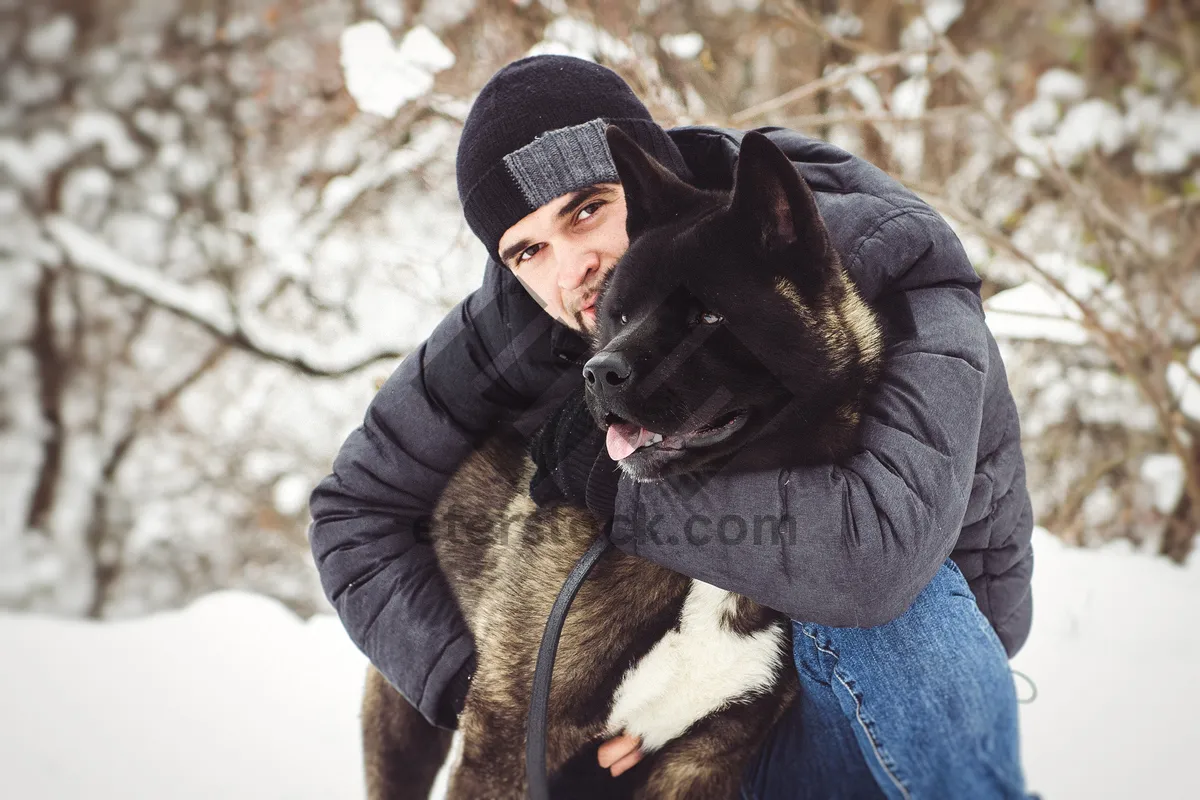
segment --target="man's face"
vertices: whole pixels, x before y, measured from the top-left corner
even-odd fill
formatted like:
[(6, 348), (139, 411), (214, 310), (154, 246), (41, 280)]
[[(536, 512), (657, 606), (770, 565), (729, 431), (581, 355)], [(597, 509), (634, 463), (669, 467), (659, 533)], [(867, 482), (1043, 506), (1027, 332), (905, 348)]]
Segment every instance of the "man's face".
[(602, 281), (628, 247), (624, 194), (620, 183), (606, 183), (582, 188), (557, 198), (528, 215), (505, 231), (499, 242), (499, 254), (504, 265), (510, 269), (547, 312), (575, 330), (590, 333), (595, 327), (594, 301)]

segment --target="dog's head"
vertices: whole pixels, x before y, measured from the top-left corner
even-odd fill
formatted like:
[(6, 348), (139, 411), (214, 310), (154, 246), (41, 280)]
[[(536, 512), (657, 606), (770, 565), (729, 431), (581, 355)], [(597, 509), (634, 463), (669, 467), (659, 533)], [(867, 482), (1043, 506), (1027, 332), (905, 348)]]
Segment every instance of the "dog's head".
[(607, 140), (625, 192), (630, 248), (606, 280), (598, 304), (592, 356), (584, 369), (589, 410), (599, 425), (606, 427), (608, 452), (631, 478), (646, 481), (714, 466), (745, 450), (778, 451), (779, 437), (811, 436), (814, 446), (831, 426), (856, 426), (863, 385), (872, 381), (881, 357), (882, 337), (875, 318), (844, 273), (818, 213), (813, 194), (788, 158), (762, 134), (748, 133), (742, 141), (732, 192), (701, 191), (677, 179), (617, 128), (609, 126)]

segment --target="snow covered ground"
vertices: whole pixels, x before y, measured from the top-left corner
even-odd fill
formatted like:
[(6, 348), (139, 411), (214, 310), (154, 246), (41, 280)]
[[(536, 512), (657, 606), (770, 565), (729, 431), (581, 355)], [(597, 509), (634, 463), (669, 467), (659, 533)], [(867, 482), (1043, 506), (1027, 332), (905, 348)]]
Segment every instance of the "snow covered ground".
[[(181, 798), (282, 799), (362, 797), (357, 731), (357, 709), (364, 662), (332, 617), (302, 622), (273, 601), (249, 594), (221, 593), (205, 598), (184, 611), (132, 621), (96, 624), (0, 614), (0, 793), (19, 800)], [(1037, 683), (1037, 699), (1023, 707), (1025, 762), (1031, 788), (1048, 798), (1194, 797), (1191, 759), (1200, 749), (1200, 688), (1200, 557), (1184, 569), (1117, 544), (1098, 551), (1071, 550), (1041, 531), (1036, 534), (1036, 616), (1032, 638), (1013, 666)], [(1030, 686), (1018, 679), (1018, 693), (1027, 698)]]

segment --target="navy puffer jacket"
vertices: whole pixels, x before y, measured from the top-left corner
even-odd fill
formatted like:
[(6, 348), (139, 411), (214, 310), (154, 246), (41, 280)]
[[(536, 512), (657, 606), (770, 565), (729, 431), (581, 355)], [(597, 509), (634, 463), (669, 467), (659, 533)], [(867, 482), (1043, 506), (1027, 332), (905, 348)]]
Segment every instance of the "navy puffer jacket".
[[(1016, 410), (995, 341), (984, 324), (978, 278), (953, 231), (931, 208), (880, 170), (832, 145), (782, 129), (762, 129), (796, 164), (813, 189), (826, 225), (848, 271), (867, 300), (904, 300), (907, 333), (889, 351), (880, 389), (864, 421), (863, 450), (842, 464), (723, 476), (699, 488), (683, 478), (655, 485), (621, 481), (612, 538), (621, 548), (681, 573), (745, 595), (801, 621), (834, 626), (874, 626), (903, 614), (946, 557), (952, 555), (1010, 655), (1023, 645), (1031, 624), (1032, 519)], [(443, 691), (473, 651), (472, 639), (423, 531), (440, 494), (460, 463), (499, 425), (512, 426), (527, 436), (579, 382), (584, 342), (548, 316), (505, 269), (489, 262), (482, 286), (460, 303), (385, 383), (312, 496), (310, 541), (324, 588), (352, 639), (393, 685), (432, 722)], [(741, 132), (691, 126), (670, 131), (701, 187), (729, 188)], [(797, 536), (768, 544), (726, 543), (719, 536), (686, 536), (689, 519), (719, 520), (726, 515), (790, 519)]]

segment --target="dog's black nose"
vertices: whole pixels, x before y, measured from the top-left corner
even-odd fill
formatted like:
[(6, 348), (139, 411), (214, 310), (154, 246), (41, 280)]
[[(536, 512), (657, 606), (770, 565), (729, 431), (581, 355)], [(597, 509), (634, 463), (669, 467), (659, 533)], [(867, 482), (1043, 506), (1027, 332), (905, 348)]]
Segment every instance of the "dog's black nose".
[(622, 354), (618, 352), (606, 352), (602, 351), (587, 361), (583, 370), (584, 377), (590, 388), (601, 394), (617, 389), (627, 382), (630, 378), (633, 370), (630, 361)]

